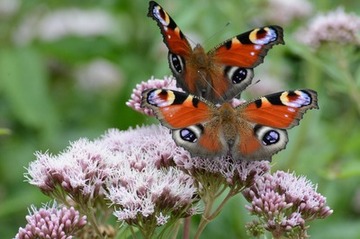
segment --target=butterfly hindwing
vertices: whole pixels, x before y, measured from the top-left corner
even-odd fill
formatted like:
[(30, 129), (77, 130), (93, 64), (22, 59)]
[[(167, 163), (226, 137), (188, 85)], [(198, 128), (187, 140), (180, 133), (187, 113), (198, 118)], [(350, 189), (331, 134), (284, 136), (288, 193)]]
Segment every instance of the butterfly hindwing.
[(192, 125), (185, 128), (174, 130), (172, 133), (173, 138), (177, 145), (182, 147), (186, 149), (194, 156), (209, 157), (213, 157), (225, 155), (227, 153), (228, 149), (221, 133), (221, 126), (217, 124), (217, 127), (207, 127), (205, 122), (205, 125), (201, 124), (196, 125)]
[(252, 124), (252, 127), (245, 130), (240, 131), (240, 136), (241, 140), (238, 145), (232, 149), (232, 157), (249, 160), (270, 160), (273, 155), (285, 148), (288, 141), (287, 131), (286, 130), (269, 127), (260, 125), (256, 125)]

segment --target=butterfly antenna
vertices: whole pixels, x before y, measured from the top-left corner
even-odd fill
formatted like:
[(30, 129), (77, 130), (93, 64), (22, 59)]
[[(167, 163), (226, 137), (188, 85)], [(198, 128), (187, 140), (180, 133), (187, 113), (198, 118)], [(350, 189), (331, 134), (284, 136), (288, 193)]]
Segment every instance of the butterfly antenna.
[[(231, 23), (229, 22), (227, 22), (224, 26), (215, 32), (209, 37), (204, 41), (203, 45), (205, 45), (216, 36), (218, 35), (226, 29)], [(218, 92), (216, 88), (214, 88), (214, 86), (209, 82), (207, 80), (205, 77), (206, 76), (202, 76), (204, 80), (207, 84), (213, 91), (214, 92), (218, 95), (221, 96), (221, 100), (222, 102), (226, 102), (225, 98)]]
[(203, 42), (203, 45), (206, 45), (207, 43), (208, 42), (216, 36), (220, 34), (220, 32), (222, 32), (232, 23), (228, 22), (224, 25), (224, 26), (215, 32)]
[(221, 101), (224, 102), (225, 102), (225, 99), (216, 89), (206, 78), (204, 74), (201, 74), (202, 79), (205, 81), (209, 88), (211, 88), (215, 93), (221, 97)]
[[(249, 89), (254, 86), (260, 82), (260, 79), (257, 80), (249, 85), (249, 86), (245, 88), (248, 89)], [(238, 92), (234, 97), (235, 98), (240, 98), (240, 96), (242, 92)]]

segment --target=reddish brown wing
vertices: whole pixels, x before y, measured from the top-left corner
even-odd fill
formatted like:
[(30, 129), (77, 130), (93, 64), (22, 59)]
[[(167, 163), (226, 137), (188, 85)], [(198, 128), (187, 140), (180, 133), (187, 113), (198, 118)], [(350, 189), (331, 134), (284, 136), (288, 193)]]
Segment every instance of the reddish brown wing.
[(142, 106), (150, 108), (154, 111), (156, 116), (163, 125), (171, 129), (173, 138), (177, 145), (181, 146), (188, 150), (193, 156), (211, 156), (222, 155), (226, 153), (226, 148), (221, 140), (220, 125), (209, 128), (204, 126), (215, 117), (214, 113), (218, 109), (213, 105), (201, 99), (186, 93), (168, 90), (158, 89), (150, 89), (142, 93)]
[(149, 4), (148, 16), (155, 20), (160, 29), (163, 36), (163, 40), (171, 53), (183, 56), (188, 56), (192, 52), (192, 48), (182, 32), (175, 22), (169, 15), (160, 5), (153, 1), (150, 1)]
[(213, 113), (213, 106), (209, 105), (203, 101), (200, 101), (197, 97), (190, 95), (186, 93), (176, 91), (159, 89), (150, 89), (142, 93), (142, 107), (147, 107), (152, 109), (157, 117), (163, 125), (171, 129), (175, 129), (184, 128), (201, 123), (204, 123), (210, 120)]
[(249, 127), (245, 127), (239, 132), (240, 136), (240, 139), (244, 139), (242, 140), (241, 140), (237, 150), (239, 150), (244, 158), (249, 155), (253, 155), (252, 154), (260, 149), (262, 145), (261, 144), (259, 140), (254, 136), (253, 129)]
[(223, 43), (207, 54), (199, 44), (193, 49), (180, 29), (175, 22), (163, 8), (154, 1), (150, 1), (148, 15), (156, 21), (162, 33), (164, 42), (167, 46), (169, 50), (168, 58), (170, 69), (177, 80), (177, 84), (186, 91), (192, 94), (203, 97), (207, 100), (214, 103), (220, 103), (230, 100), (241, 93), (251, 82), (253, 75), (253, 68), (262, 62), (268, 50), (274, 45), (283, 43), (283, 32), (281, 27), (273, 26), (258, 28), (239, 35)]
[(311, 109), (318, 108), (317, 101), (317, 93), (312, 90), (297, 90), (293, 91), (286, 91), (272, 94), (260, 98), (243, 106), (238, 106), (241, 117), (252, 123), (276, 128), (283, 129), (291, 128), (299, 123), (299, 122), (306, 110)]
[(227, 144), (224, 140), (221, 129), (221, 125), (216, 125), (216, 127), (210, 127), (199, 124), (200, 125), (195, 125), (173, 131), (173, 138), (177, 145), (183, 147), (189, 151), (193, 156), (208, 157), (222, 156), (227, 154), (228, 150)]
[(243, 125), (239, 128), (240, 140), (237, 146), (233, 148), (232, 155), (235, 157), (251, 160), (271, 159), (272, 155), (285, 148), (288, 141), (288, 138), (286, 130), (298, 124), (305, 112), (309, 109), (318, 108), (317, 101), (317, 92), (310, 90), (296, 90), (294, 91), (286, 91), (272, 94), (260, 98), (247, 104), (241, 105), (236, 108), (237, 113), (237, 117), (243, 119)]
[[(226, 41), (207, 53), (208, 58), (208, 62), (211, 62), (211, 68), (208, 69), (207, 74), (208, 81), (211, 83), (212, 88), (208, 90), (208, 94), (205, 98), (213, 102), (227, 101), (235, 97), (239, 97), (241, 92), (249, 85), (250, 85), (253, 77), (253, 68), (262, 63), (268, 51), (273, 45), (280, 44), (284, 44), (283, 35), (283, 29), (278, 26), (265, 26), (267, 27), (257, 28), (234, 37)], [(195, 47), (194, 52), (197, 51)]]
[(226, 41), (214, 49), (209, 54), (213, 55), (215, 61), (222, 65), (229, 66), (236, 66), (244, 68), (253, 68), (262, 63), (264, 58), (268, 51), (273, 45), (280, 44), (284, 44), (283, 35), (283, 29), (279, 26), (265, 26), (267, 27), (257, 28), (249, 31), (236, 36)]

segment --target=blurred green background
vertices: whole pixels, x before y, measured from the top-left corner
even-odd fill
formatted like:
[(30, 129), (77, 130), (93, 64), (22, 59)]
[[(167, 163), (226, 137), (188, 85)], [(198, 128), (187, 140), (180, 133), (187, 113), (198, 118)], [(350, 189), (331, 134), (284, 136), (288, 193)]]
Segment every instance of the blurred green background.
[[(0, 238), (14, 237), (19, 227), (26, 225), (27, 208), (32, 204), (39, 206), (49, 200), (36, 188), (24, 182), (24, 173), (29, 162), (35, 159), (34, 152), (47, 150), (55, 154), (64, 149), (69, 142), (84, 137), (92, 139), (99, 137), (109, 128), (126, 129), (140, 124), (157, 122), (132, 110), (125, 105), (135, 85), (153, 76), (160, 78), (170, 74), (167, 61), (167, 51), (155, 22), (147, 17), (148, 1), (142, 0), (63, 1), (19, 0), (0, 0)], [(270, 51), (263, 64), (256, 68), (254, 81), (261, 80), (241, 95), (248, 99), (279, 90), (302, 88), (311, 88), (318, 91), (320, 110), (307, 112), (300, 125), (289, 132), (290, 140), (286, 149), (273, 158), (273, 169), (289, 170), (306, 176), (318, 186), (318, 191), (328, 198), (328, 203), (335, 213), (329, 218), (312, 223), (309, 231), (312, 238), (360, 238), (360, 74), (359, 45), (335, 43), (322, 46), (316, 50), (299, 43), (297, 32), (307, 26), (310, 20), (319, 13), (334, 10), (340, 6), (347, 12), (353, 12), (360, 17), (360, 2), (351, 0), (343, 1), (318, 1), (311, 3), (303, 0), (289, 1), (251, 0), (196, 1), (185, 0), (181, 1), (159, 1), (191, 40), (202, 43), (208, 50), (228, 38), (258, 26), (275, 23), (284, 27), (286, 46), (276, 46)], [(206, 228), (202, 238), (248, 238), (243, 225), (251, 219), (244, 207), (245, 201), (239, 196), (232, 199), (220, 216)]]

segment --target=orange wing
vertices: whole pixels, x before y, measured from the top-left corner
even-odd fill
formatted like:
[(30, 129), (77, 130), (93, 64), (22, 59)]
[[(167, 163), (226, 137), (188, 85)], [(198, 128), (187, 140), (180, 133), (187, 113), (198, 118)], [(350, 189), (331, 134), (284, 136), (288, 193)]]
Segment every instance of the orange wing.
[(276, 93), (262, 97), (259, 99), (244, 105), (240, 105), (238, 108), (241, 117), (252, 123), (283, 129), (291, 128), (299, 123), (299, 122), (306, 110), (311, 109), (318, 108), (317, 101), (317, 92), (310, 90), (297, 90), (293, 91), (287, 91)]
[(167, 46), (170, 52), (178, 55), (185, 56), (189, 55), (192, 51), (191, 45), (189, 43), (180, 29), (175, 22), (170, 16), (160, 5), (153, 1), (149, 1), (149, 7), (148, 16), (154, 19), (159, 27), (163, 36), (163, 41)]
[(157, 117), (163, 125), (173, 129), (185, 128), (189, 126), (195, 125), (206, 122), (210, 120), (213, 113), (213, 106), (208, 104), (196, 97), (185, 93), (176, 91), (160, 89), (149, 89), (151, 90), (144, 91), (142, 95), (142, 106), (147, 107), (152, 109)]
[(226, 41), (209, 53), (214, 56), (215, 61), (227, 66), (236, 66), (246, 68), (253, 68), (262, 63), (264, 58), (268, 51), (273, 45), (278, 44), (284, 44), (283, 35), (283, 29), (278, 26), (266, 26), (268, 27), (257, 28), (252, 30), (236, 36)]

